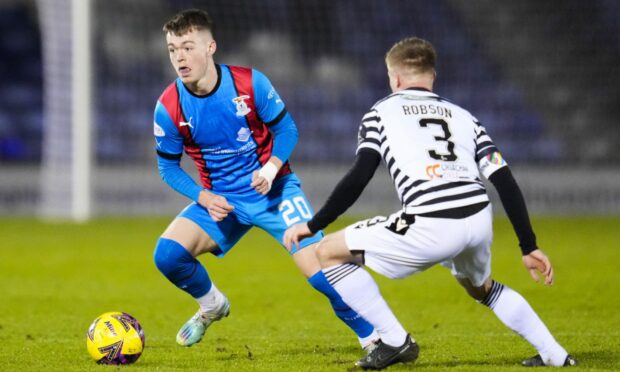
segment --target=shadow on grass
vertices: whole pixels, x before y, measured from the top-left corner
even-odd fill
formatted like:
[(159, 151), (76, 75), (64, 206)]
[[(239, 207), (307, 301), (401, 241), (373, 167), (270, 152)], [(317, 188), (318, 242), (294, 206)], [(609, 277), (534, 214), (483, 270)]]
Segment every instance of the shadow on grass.
[[(425, 361), (423, 356), (412, 364), (399, 364), (392, 366), (396, 370), (431, 369), (468, 367), (477, 370), (514, 369), (520, 369), (522, 360), (534, 355), (529, 355), (522, 358), (506, 358), (501, 356), (483, 359), (456, 359), (449, 361), (431, 362)], [(593, 351), (581, 352), (572, 355), (578, 360), (578, 367), (586, 369), (605, 370), (620, 370), (620, 352), (616, 350), (597, 350)]]
[[(359, 371), (353, 364), (365, 354), (360, 348), (349, 345), (303, 345), (297, 346), (289, 345), (285, 348), (263, 349), (254, 350), (251, 346), (246, 345), (233, 347), (229, 345), (210, 348), (204, 351), (212, 354), (217, 362), (225, 362), (258, 363), (257, 367), (266, 362), (272, 363), (275, 369), (279, 370), (285, 365), (290, 366), (291, 361), (298, 360), (308, 362), (308, 358), (322, 362), (324, 368), (346, 371)], [(431, 370), (456, 369), (477, 370), (481, 371), (521, 369), (521, 361), (533, 355), (525, 355), (521, 357), (506, 357), (499, 355), (473, 358), (447, 357), (442, 360), (427, 360), (423, 353), (415, 363), (393, 365), (390, 370), (402, 370), (427, 369)], [(579, 362), (579, 367), (589, 369), (614, 370), (620, 370), (618, 363), (620, 359), (620, 352), (616, 350), (592, 350), (583, 352), (578, 352), (573, 355)], [(196, 362), (181, 363), (175, 361), (175, 367), (194, 367)], [(148, 360), (141, 360), (139, 364), (143, 366), (161, 366), (161, 362), (154, 364)]]
[[(610, 350), (602, 350), (593, 350), (575, 353), (571, 353), (578, 361), (578, 366), (588, 368), (597, 368), (615, 370), (620, 370), (620, 352), (618, 349)], [(620, 348), (620, 344), (618, 344), (618, 348)]]

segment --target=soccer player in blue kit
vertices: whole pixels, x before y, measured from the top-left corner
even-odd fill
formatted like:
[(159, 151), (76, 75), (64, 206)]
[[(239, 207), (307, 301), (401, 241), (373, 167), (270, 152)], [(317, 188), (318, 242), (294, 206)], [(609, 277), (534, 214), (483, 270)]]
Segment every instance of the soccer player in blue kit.
[[(213, 57), (217, 46), (212, 34), (213, 22), (205, 10), (190, 9), (178, 13), (164, 25), (169, 56), (178, 78), (164, 90), (156, 105), (154, 116), (154, 130), (159, 171), (163, 180), (175, 190), (193, 201), (172, 222), (158, 240), (154, 253), (155, 264), (164, 276), (175, 285), (195, 298), (199, 305), (199, 311), (182, 326), (177, 335), (177, 344), (190, 346), (200, 341), (210, 324), (228, 315), (230, 307), (229, 301), (212, 282), (205, 268), (195, 257), (207, 252), (223, 257), (253, 225), (266, 231), (282, 245), (284, 231), (293, 224), (310, 220), (313, 213), (301, 188), (299, 179), (291, 170), (287, 161), (297, 141), (298, 133), (295, 124), (284, 103), (265, 75), (254, 69), (214, 63)], [(317, 243), (323, 236), (322, 231), (301, 241), (299, 247), (291, 252), (293, 260), (314, 288), (327, 296), (335, 312), (357, 335), (363, 348), (372, 348), (377, 335), (371, 325), (346, 305), (324, 276), (314, 252)], [(197, 184), (179, 165), (183, 150), (192, 158), (199, 171), (201, 185)]]

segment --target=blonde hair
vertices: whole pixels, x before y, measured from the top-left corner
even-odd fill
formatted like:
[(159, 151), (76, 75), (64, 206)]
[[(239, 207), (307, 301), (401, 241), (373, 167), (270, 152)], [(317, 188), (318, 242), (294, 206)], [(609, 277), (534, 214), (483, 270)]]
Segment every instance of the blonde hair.
[(420, 73), (435, 72), (436, 51), (430, 42), (416, 37), (409, 37), (396, 42), (386, 54), (385, 58), (387, 67), (401, 69), (405, 72)]

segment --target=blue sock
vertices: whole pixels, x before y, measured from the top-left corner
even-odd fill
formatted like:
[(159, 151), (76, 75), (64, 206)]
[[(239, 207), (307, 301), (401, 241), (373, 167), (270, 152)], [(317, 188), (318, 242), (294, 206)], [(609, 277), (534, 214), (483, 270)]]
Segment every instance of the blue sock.
[(374, 332), (374, 327), (361, 316), (347, 305), (333, 287), (330, 285), (322, 271), (319, 271), (307, 280), (317, 290), (325, 295), (329, 300), (336, 314), (347, 326), (353, 330), (360, 339), (370, 336)]
[(185, 248), (175, 241), (164, 238), (160, 238), (157, 243), (154, 253), (154, 260), (156, 265), (159, 270), (165, 277), (179, 288), (196, 298), (203, 296), (211, 289), (212, 283), (203, 265), (188, 252)]

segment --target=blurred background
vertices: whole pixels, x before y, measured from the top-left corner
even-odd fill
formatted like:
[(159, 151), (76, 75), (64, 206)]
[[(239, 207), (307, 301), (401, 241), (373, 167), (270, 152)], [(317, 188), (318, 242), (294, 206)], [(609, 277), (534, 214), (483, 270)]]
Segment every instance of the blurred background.
[[(101, 215), (173, 215), (187, 203), (159, 179), (154, 148), (152, 116), (156, 99), (176, 75), (170, 65), (161, 28), (164, 22), (182, 8), (195, 7), (207, 9), (215, 20), (216, 62), (252, 66), (268, 75), (298, 124), (300, 139), (291, 161), (314, 207), (319, 207), (354, 157), (359, 122), (365, 111), (390, 92), (383, 60), (385, 52), (400, 38), (415, 35), (433, 42), (438, 54), (436, 93), (470, 110), (485, 126), (509, 162), (534, 214), (616, 214), (620, 213), (620, 1), (610, 0), (515, 1), (503, 0), (311, 0), (303, 1), (271, 0), (254, 1), (230, 0), (187, 1), (179, 0), (0, 0), (0, 215), (35, 215), (44, 217), (84, 219)], [(380, 171), (351, 213), (388, 213), (399, 206), (388, 174)], [(194, 165), (185, 163), (185, 168), (194, 173)]]

